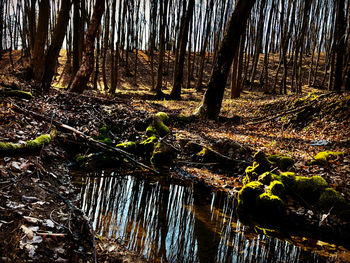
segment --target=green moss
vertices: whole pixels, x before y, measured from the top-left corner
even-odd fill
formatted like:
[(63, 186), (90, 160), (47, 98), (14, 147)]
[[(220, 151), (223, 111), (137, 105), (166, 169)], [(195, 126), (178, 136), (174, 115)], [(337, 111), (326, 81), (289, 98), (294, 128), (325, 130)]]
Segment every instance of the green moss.
[(278, 154), (274, 154), (276, 155), (271, 155), (267, 156), (267, 160), (271, 163), (276, 166), (283, 171), (285, 171), (289, 168), (294, 165), (294, 160), (290, 157), (284, 155)]
[(166, 113), (162, 112), (159, 112), (155, 115), (163, 122), (167, 122), (169, 121), (169, 117)]
[(108, 132), (109, 130), (108, 126), (105, 125), (103, 126), (99, 129), (100, 136), (107, 137)]
[(174, 155), (170, 147), (163, 143), (159, 142), (154, 145), (154, 149), (152, 155), (151, 160), (150, 160), (153, 166), (158, 168), (162, 167), (166, 167), (170, 166), (173, 160), (174, 156)]
[(146, 135), (148, 136), (152, 136), (156, 134), (156, 132), (151, 123), (147, 128), (146, 131)]
[(170, 130), (164, 123), (164, 122), (159, 119), (160, 120), (154, 120), (153, 124), (153, 128), (156, 130), (159, 135), (159, 136), (164, 137), (166, 135), (170, 132)]
[(38, 149), (47, 144), (51, 141), (51, 137), (49, 134), (45, 134), (35, 138), (37, 139), (27, 141), (25, 144), (8, 143), (0, 143), (0, 153), (10, 153), (8, 154), (24, 151)]
[(277, 196), (281, 198), (284, 198), (285, 194), (285, 188), (283, 183), (279, 181), (275, 180), (274, 182), (273, 180), (269, 186), (269, 190), (271, 193), (272, 194)]
[(318, 202), (318, 206), (324, 211), (329, 211), (333, 206), (333, 211), (337, 212), (343, 210), (346, 206), (346, 202), (344, 198), (339, 192), (332, 188), (326, 188), (321, 194)]
[(322, 191), (328, 186), (327, 182), (321, 177), (320, 176), (306, 177), (305, 177), (300, 176), (296, 177), (296, 193), (301, 196), (304, 200), (312, 202), (314, 202), (318, 200)]
[(264, 192), (264, 186), (261, 182), (255, 181), (254, 181), (247, 184), (239, 191), (238, 196), (238, 210), (247, 210), (254, 211), (256, 203), (256, 198), (261, 194)]
[(143, 141), (139, 144), (140, 150), (141, 152), (145, 152), (148, 153), (153, 151), (154, 145), (154, 144), (158, 142), (158, 138), (154, 135), (150, 137)]
[(269, 222), (274, 222), (279, 219), (284, 212), (285, 208), (284, 202), (283, 202), (281, 198), (273, 194), (269, 193), (263, 193), (261, 194), (260, 194), (256, 201), (256, 205), (257, 209), (259, 212), (258, 217), (262, 219), (266, 220)]
[(128, 152), (133, 153), (136, 151), (137, 145), (135, 142), (131, 142), (129, 141), (127, 142), (121, 143), (116, 145), (116, 148), (118, 148)]
[(51, 136), (49, 134), (46, 134), (42, 135), (33, 140), (28, 141), (26, 142), (25, 147), (32, 148), (37, 148), (41, 147), (46, 144), (48, 144), (51, 140)]
[(282, 172), (277, 176), (274, 178), (276, 179), (283, 183), (283, 184), (286, 188), (287, 191), (293, 191), (295, 188), (296, 182), (296, 178), (295, 173), (291, 172)]
[(266, 172), (264, 173), (258, 177), (258, 181), (264, 184), (265, 185), (269, 185), (272, 180), (272, 174), (270, 172)]
[(108, 133), (109, 129), (108, 126), (105, 125), (103, 126), (99, 129), (99, 135), (97, 136), (93, 136), (93, 140), (94, 139), (98, 141), (108, 145), (112, 145), (113, 143), (112, 139), (108, 137)]
[(339, 156), (344, 156), (345, 153), (344, 152), (340, 152), (324, 151), (325, 152), (320, 152), (315, 156), (314, 156), (312, 161), (309, 162), (309, 165), (327, 165), (328, 161), (332, 159), (336, 159)]

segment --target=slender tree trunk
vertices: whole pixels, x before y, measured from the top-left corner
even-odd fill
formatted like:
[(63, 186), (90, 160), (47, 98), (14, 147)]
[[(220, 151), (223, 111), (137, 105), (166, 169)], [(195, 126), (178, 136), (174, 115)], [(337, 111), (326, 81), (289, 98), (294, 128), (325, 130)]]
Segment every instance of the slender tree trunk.
[(208, 87), (205, 93), (201, 104), (197, 112), (200, 116), (205, 118), (216, 119), (220, 112), (222, 102), (226, 84), (228, 75), (234, 55), (239, 46), (239, 39), (242, 34), (252, 7), (256, 0), (238, 0), (234, 11), (227, 26), (226, 31), (219, 50), (217, 59), (215, 62), (213, 70), (210, 79)]
[(69, 15), (71, 7), (71, 0), (62, 0), (61, 8), (58, 15), (57, 21), (51, 40), (51, 44), (48, 49), (45, 59), (45, 67), (43, 77), (41, 83), (41, 88), (45, 91), (49, 91), (51, 84), (55, 71), (58, 56), (62, 45), (69, 20)]
[(0, 0), (0, 60), (2, 59), (3, 45), (2, 46), (3, 40), (3, 26), (4, 22), (3, 19), (4, 11), (3, 13), (4, 7), (4, 0)]
[(79, 37), (82, 33), (81, 31), (80, 33), (81, 25), (79, 24), (83, 23), (83, 19), (80, 15), (81, 10), (80, 1), (76, 1), (74, 2), (73, 21), (73, 68), (72, 77), (74, 77), (78, 70), (79, 69), (80, 57), (79, 51), (81, 50), (80, 44)]
[(109, 90), (108, 85), (106, 74), (106, 60), (108, 48), (109, 32), (109, 9), (108, 0), (106, 0), (107, 2), (105, 15), (104, 30), (104, 39), (103, 48), (102, 67), (102, 71), (104, 90), (107, 91)]
[(93, 69), (94, 55), (94, 44), (97, 33), (101, 20), (104, 10), (105, 0), (97, 0), (94, 7), (94, 11), (91, 19), (89, 23), (88, 29), (85, 38), (85, 49), (83, 53), (83, 57), (81, 65), (73, 81), (70, 91), (73, 92), (82, 93), (86, 87)]
[(32, 66), (34, 74), (34, 78), (37, 80), (41, 80), (44, 69), (44, 64), (43, 66), (44, 58), (45, 44), (47, 39), (48, 33), (48, 22), (49, 18), (50, 6), (49, 1), (43, 0), (41, 0), (40, 4), (39, 5), (39, 17), (34, 46), (34, 49), (32, 62)]
[(189, 0), (187, 9), (184, 21), (184, 25), (182, 25), (183, 29), (182, 35), (179, 36), (180, 40), (178, 60), (175, 63), (175, 70), (174, 75), (173, 88), (170, 95), (174, 99), (180, 99), (181, 97), (181, 89), (183, 81), (183, 73), (185, 56), (188, 37), (188, 33), (190, 21), (192, 17), (194, 8), (195, 0)]
[(337, 12), (336, 27), (335, 40), (334, 40), (336, 44), (336, 60), (335, 71), (334, 90), (339, 91), (341, 90), (343, 79), (342, 74), (343, 76), (343, 57), (345, 53), (345, 47), (346, 49), (345, 42), (345, 34), (346, 30), (345, 23), (345, 15), (344, 0), (336, 0), (337, 4)]
[(165, 27), (167, 15), (167, 10), (168, 0), (164, 0), (164, 2), (160, 1), (160, 20), (162, 20), (160, 23), (160, 34), (159, 39), (160, 37), (160, 42), (159, 44), (160, 48), (158, 60), (158, 71), (157, 76), (156, 93), (157, 97), (163, 97), (164, 95), (161, 89), (162, 89), (163, 70), (164, 64), (165, 43)]
[(205, 62), (205, 55), (209, 37), (210, 33), (210, 28), (212, 13), (214, 2), (215, 1), (211, 0), (210, 4), (207, 8), (204, 24), (206, 21), (206, 32), (204, 37), (204, 41), (201, 49), (200, 56), (200, 64), (197, 81), (196, 86), (196, 90), (198, 91), (202, 90), (203, 83), (203, 78)]

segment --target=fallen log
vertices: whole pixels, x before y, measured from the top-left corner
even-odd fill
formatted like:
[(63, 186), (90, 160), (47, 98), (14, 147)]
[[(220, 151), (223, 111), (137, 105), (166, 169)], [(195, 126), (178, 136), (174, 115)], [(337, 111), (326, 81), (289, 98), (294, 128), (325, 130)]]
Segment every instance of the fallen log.
[(9, 155), (13, 155), (25, 153), (30, 152), (34, 152), (38, 150), (40, 150), (46, 145), (51, 142), (52, 138), (53, 140), (57, 133), (55, 126), (51, 130), (50, 134), (44, 134), (39, 136), (33, 140), (29, 140), (27, 141), (23, 144), (8, 142), (0, 142), (0, 156)]
[(118, 148), (110, 146), (102, 142), (96, 140), (86, 135), (82, 132), (68, 125), (62, 123), (53, 119), (42, 115), (35, 112), (23, 109), (14, 104), (13, 103), (12, 108), (12, 109), (17, 112), (23, 114), (30, 115), (35, 118), (41, 120), (45, 121), (54, 125), (59, 129), (72, 132), (80, 137), (88, 143), (92, 145), (93, 148), (96, 148), (104, 150), (111, 150), (119, 154), (128, 160), (134, 163), (138, 166), (145, 169), (149, 170), (157, 174), (161, 174), (156, 170), (136, 160), (134, 156), (131, 154)]

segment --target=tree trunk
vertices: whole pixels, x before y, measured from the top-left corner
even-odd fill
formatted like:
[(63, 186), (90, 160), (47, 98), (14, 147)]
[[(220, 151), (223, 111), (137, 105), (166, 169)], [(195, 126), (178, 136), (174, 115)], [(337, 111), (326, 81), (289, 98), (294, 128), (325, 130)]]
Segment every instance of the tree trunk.
[(3, 45), (2, 46), (3, 39), (3, 16), (4, 4), (4, 0), (0, 0), (0, 11), (1, 9), (0, 14), (0, 61), (2, 57)]
[(184, 60), (185, 60), (186, 49), (188, 37), (188, 33), (190, 21), (192, 17), (194, 8), (195, 0), (189, 0), (187, 9), (184, 21), (184, 24), (180, 27), (183, 27), (182, 34), (183, 35), (179, 35), (179, 54), (176, 62), (175, 63), (175, 68), (173, 84), (173, 88), (170, 95), (172, 99), (180, 99), (181, 97), (181, 91), (183, 79)]
[(164, 95), (161, 89), (162, 89), (163, 69), (164, 62), (165, 44), (165, 27), (167, 15), (167, 10), (168, 0), (164, 0), (164, 2), (160, 1), (160, 20), (162, 20), (160, 23), (160, 37), (159, 35), (160, 40), (159, 47), (160, 45), (160, 50), (158, 60), (158, 71), (157, 76), (156, 93), (157, 97), (161, 97)]
[(97, 0), (94, 7), (94, 11), (91, 19), (89, 23), (88, 29), (85, 38), (85, 49), (83, 53), (83, 57), (81, 65), (73, 81), (70, 91), (73, 92), (82, 93), (86, 87), (93, 69), (94, 55), (94, 44), (97, 33), (101, 20), (104, 10), (105, 0)]
[(71, 0), (62, 0), (61, 8), (59, 12), (57, 22), (53, 34), (51, 38), (51, 44), (48, 49), (45, 59), (45, 65), (43, 77), (41, 83), (41, 88), (45, 91), (49, 91), (51, 84), (55, 71), (57, 59), (64, 39), (67, 27), (69, 20), (69, 15), (71, 7)]
[(208, 86), (200, 106), (197, 112), (200, 116), (205, 118), (216, 119), (220, 112), (227, 79), (234, 55), (239, 46), (239, 39), (242, 34), (252, 7), (256, 0), (238, 0), (234, 11), (229, 22), (219, 50), (217, 59), (215, 62)]
[(337, 4), (337, 10), (336, 29), (335, 38), (334, 40), (336, 44), (336, 51), (335, 49), (336, 55), (335, 75), (334, 86), (334, 90), (339, 91), (341, 90), (343, 79), (342, 74), (343, 76), (343, 57), (345, 53), (345, 33), (346, 31), (344, 9), (344, 0), (336, 0)]
[(33, 56), (31, 66), (33, 70), (34, 74), (34, 79), (37, 80), (41, 80), (44, 69), (44, 58), (45, 44), (47, 39), (48, 33), (48, 23), (49, 19), (50, 5), (49, 1), (45, 0), (41, 0), (40, 4), (39, 5), (39, 17), (34, 46)]
[(73, 69), (72, 76), (76, 76), (75, 75), (79, 69), (80, 63), (80, 54), (79, 54), (81, 49), (80, 45), (81, 43), (79, 37), (81, 33), (80, 31), (81, 25), (82, 22), (83, 24), (83, 19), (80, 14), (80, 1), (75, 1), (74, 3), (73, 22)]

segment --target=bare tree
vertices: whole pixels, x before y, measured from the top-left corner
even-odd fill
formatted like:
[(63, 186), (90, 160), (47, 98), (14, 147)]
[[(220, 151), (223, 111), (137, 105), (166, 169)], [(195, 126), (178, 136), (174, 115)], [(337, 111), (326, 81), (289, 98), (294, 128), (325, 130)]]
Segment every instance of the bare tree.
[(70, 91), (73, 92), (82, 93), (86, 87), (93, 69), (94, 55), (94, 44), (95, 40), (101, 20), (104, 11), (105, 1), (103, 0), (97, 0), (94, 7), (94, 11), (91, 20), (90, 20), (88, 28), (85, 39), (85, 48), (83, 53), (83, 57), (81, 65), (75, 77), (71, 86)]
[(255, 2), (255, 0), (237, 0), (236, 6), (228, 24), (218, 53), (218, 57), (214, 64), (214, 66), (207, 89), (205, 93), (200, 106), (198, 109), (197, 113), (200, 117), (214, 119), (219, 115), (220, 111), (228, 75), (233, 59), (235, 53), (239, 46), (239, 38), (242, 34), (244, 30), (247, 19), (250, 13), (251, 9)]

